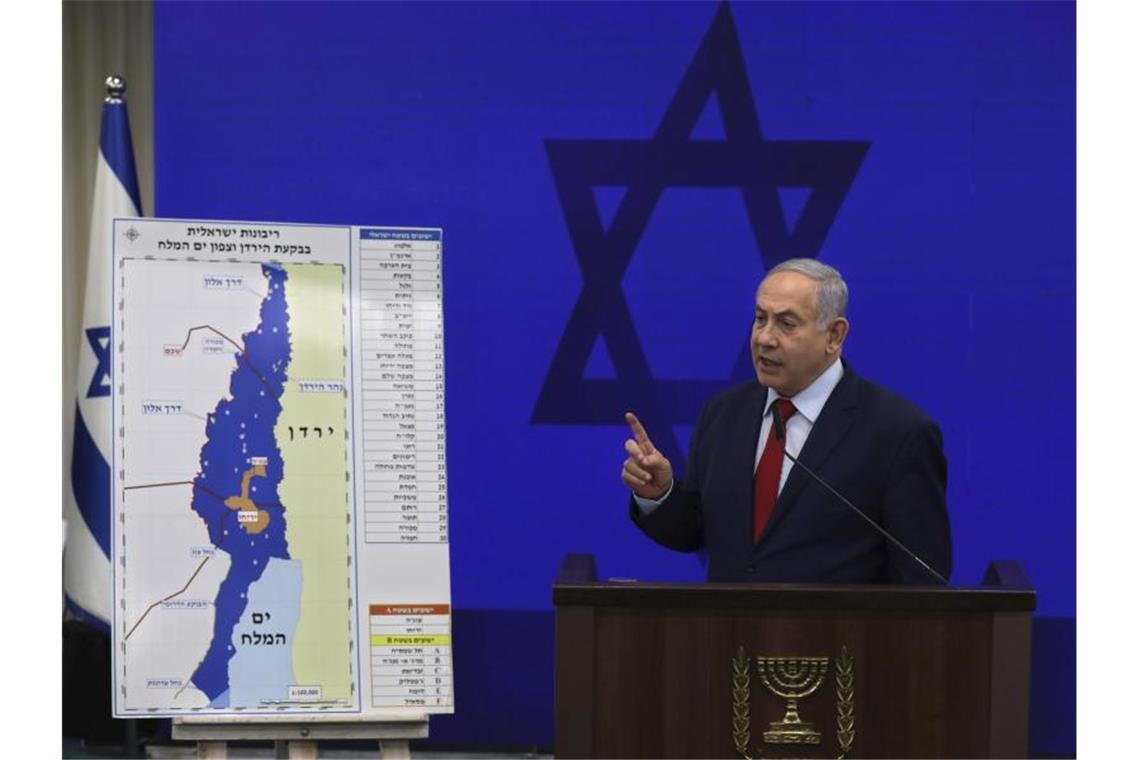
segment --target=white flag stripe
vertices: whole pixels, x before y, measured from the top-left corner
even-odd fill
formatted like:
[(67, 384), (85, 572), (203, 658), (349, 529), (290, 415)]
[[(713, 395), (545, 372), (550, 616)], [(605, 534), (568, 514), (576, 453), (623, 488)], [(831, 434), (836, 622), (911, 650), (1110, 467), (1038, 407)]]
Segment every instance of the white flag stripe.
[[(110, 560), (90, 524), (109, 526), (109, 467), (112, 439), (112, 425), (108, 376), (110, 348), (108, 327), (112, 316), (111, 261), (113, 218), (139, 216), (139, 211), (100, 149), (96, 167), (83, 315), (77, 370), (77, 408), (71, 484), (64, 499), (64, 518), (67, 523), (64, 559), (64, 588), (71, 610), (92, 623), (110, 624), (112, 596)], [(104, 108), (126, 109), (125, 103), (105, 103)], [(110, 121), (104, 113), (104, 131)], [(126, 124), (125, 119), (115, 119), (116, 123)], [(129, 172), (135, 171), (131, 160)]]

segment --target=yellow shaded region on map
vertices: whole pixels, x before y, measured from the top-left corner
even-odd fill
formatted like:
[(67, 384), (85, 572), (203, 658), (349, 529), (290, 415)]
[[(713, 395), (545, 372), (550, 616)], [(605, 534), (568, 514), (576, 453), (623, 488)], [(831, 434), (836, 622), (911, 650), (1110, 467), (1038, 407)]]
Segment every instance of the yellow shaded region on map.
[(291, 355), (275, 435), (284, 463), (284, 475), (278, 491), (284, 508), (289, 556), (302, 564), (300, 616), (293, 640), (294, 683), (321, 685), (323, 699), (352, 698), (349, 554), (349, 536), (345, 431), (347, 402), (343, 392), (300, 391), (300, 382), (314, 380), (347, 382), (344, 334), (344, 268), (336, 265), (286, 264), (285, 287)]
[(372, 646), (450, 646), (450, 634), (401, 634), (399, 635), (371, 635), (370, 642)]

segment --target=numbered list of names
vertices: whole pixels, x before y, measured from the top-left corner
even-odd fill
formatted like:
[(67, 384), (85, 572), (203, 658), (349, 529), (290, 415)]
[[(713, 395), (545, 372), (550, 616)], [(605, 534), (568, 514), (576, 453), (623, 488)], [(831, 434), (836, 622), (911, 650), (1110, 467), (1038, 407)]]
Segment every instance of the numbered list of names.
[(442, 300), (442, 235), (439, 229), (367, 228), (361, 229), (361, 313), (364, 486), (366, 543), (447, 543), (448, 531), (445, 447)]

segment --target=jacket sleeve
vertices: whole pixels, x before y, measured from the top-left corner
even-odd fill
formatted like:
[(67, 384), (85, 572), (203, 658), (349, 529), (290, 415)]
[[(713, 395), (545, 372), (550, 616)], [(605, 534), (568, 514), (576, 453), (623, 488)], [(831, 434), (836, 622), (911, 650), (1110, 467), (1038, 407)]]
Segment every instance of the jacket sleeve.
[[(942, 445), (942, 437), (938, 426), (930, 419), (923, 419), (907, 437), (895, 456), (887, 481), (883, 515), (883, 527), (930, 566), (948, 579), (952, 568), (951, 535), (946, 502), (947, 464)], [(889, 560), (888, 572), (890, 581), (895, 583), (934, 584), (938, 582), (923, 567), (893, 545), (888, 544)]]

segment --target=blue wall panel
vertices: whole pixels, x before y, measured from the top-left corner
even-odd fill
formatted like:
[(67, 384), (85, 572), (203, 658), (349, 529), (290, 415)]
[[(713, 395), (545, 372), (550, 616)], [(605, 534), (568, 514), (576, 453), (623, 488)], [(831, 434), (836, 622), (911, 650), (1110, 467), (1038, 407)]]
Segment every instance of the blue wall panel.
[(766, 267), (791, 254), (815, 255), (843, 270), (851, 287), (849, 358), (860, 372), (913, 399), (943, 424), (949, 466), (956, 583), (975, 584), (991, 558), (1019, 558), (1039, 590), (1039, 614), (1073, 621), (1075, 605), (1075, 6), (1071, 3), (681, 3), (178, 3), (155, 4), (156, 212), (159, 216), (435, 226), (445, 228), (445, 309), (454, 602), (458, 609), (542, 611), (561, 554), (594, 551), (603, 574), (660, 579), (701, 578), (699, 560), (655, 547), (628, 523), (619, 475), (625, 406), (641, 412), (674, 456), (682, 456), (700, 398), (740, 376), (754, 288)]

